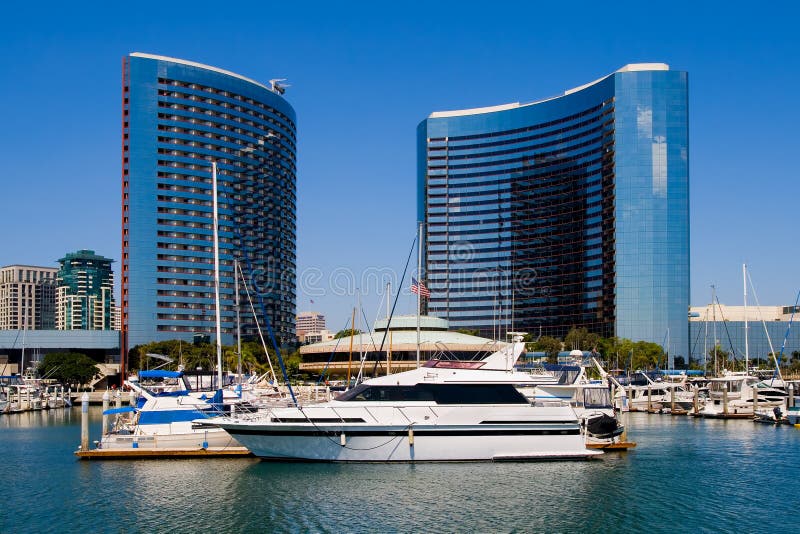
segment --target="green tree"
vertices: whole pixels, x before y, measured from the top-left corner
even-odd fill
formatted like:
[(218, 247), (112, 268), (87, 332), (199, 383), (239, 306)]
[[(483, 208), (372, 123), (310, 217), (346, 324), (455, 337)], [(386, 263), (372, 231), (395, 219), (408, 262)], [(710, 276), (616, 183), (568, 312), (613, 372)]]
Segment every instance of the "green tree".
[(651, 369), (656, 367), (664, 359), (664, 352), (661, 346), (655, 343), (643, 341), (633, 342), (632, 351), (632, 369)]
[(562, 349), (563, 344), (559, 339), (549, 336), (541, 336), (537, 341), (533, 343), (533, 349), (536, 351), (545, 352), (547, 356), (547, 361), (550, 363), (557, 363), (558, 359), (558, 354)]
[(598, 334), (589, 332), (586, 328), (580, 327), (582, 328), (573, 328), (569, 331), (564, 340), (564, 345), (569, 349), (577, 349), (586, 351), (596, 349), (601, 338)]
[(39, 365), (38, 369), (39, 375), (55, 379), (64, 384), (71, 386), (78, 387), (91, 381), (100, 371), (95, 361), (85, 354), (79, 353), (51, 353), (46, 355)]
[(476, 329), (470, 329), (462, 328), (457, 330), (457, 332), (463, 334), (473, 336), (478, 336), (480, 332)]
[(341, 330), (334, 335), (334, 339), (338, 339), (342, 338), (356, 335), (360, 333), (361, 333), (361, 331), (357, 329), (343, 329), (345, 330)]

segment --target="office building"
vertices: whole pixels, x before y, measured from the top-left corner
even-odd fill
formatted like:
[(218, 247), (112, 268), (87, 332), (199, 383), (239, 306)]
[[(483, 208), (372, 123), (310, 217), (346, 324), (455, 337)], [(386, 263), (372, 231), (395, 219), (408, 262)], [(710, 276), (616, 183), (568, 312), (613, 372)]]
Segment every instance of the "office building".
[(56, 302), (56, 277), (57, 269), (48, 267), (21, 265), (10, 265), (0, 269), (0, 330), (46, 330), (55, 328)]
[(80, 250), (73, 253), (67, 253), (64, 258), (59, 259), (60, 267), (57, 274), (56, 321), (56, 328), (60, 330), (115, 330), (115, 318), (114, 277), (111, 264), (113, 260), (96, 254), (91, 250)]
[(670, 70), (665, 64), (634, 64), (556, 97), (537, 102), (433, 113), (418, 126), (418, 217), (425, 222), (423, 275), (431, 293), (427, 313), (447, 319), (453, 329), (478, 329), (482, 336), (504, 339), (508, 329), (562, 337), (573, 327), (584, 327), (600, 335), (650, 341), (670, 347), (670, 356), (688, 355), (687, 313), (689, 304), (688, 95), (687, 72)]
[(325, 317), (322, 313), (311, 311), (301, 312), (296, 315), (296, 334), (302, 343), (304, 337), (308, 334), (319, 334), (321, 331), (326, 329)]
[[(791, 328), (790, 324), (800, 318), (800, 307), (790, 306), (732, 306), (721, 304), (691, 307), (689, 316), (690, 334), (690, 354), (692, 359), (700, 363), (708, 362), (710, 368), (714, 370), (713, 347), (717, 345), (732, 358), (743, 361), (746, 353), (752, 364), (768, 368), (774, 361), (769, 355), (774, 352), (778, 356), (783, 348), (782, 362), (786, 363), (793, 358), (800, 358), (800, 328)], [(717, 361), (718, 370), (722, 369), (726, 362)]]
[[(192, 340), (196, 333), (216, 338), (213, 238), (212, 163), (218, 167), (219, 241), (222, 342), (232, 343), (235, 330), (234, 287), (234, 260), (239, 260), (257, 313), (264, 309), (280, 343), (293, 341), (295, 308), (296, 126), (295, 112), (283, 96), (284, 88), (275, 80), (266, 85), (226, 70), (179, 59), (136, 53), (123, 59), (122, 292), (123, 346), (128, 348), (152, 341), (174, 339)], [(242, 306), (242, 331), (246, 338), (257, 334), (249, 307)]]

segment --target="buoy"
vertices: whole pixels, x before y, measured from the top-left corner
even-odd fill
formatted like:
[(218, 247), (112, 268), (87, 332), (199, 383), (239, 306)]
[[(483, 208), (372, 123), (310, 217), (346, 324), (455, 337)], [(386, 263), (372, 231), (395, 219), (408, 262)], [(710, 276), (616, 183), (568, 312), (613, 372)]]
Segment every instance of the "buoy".
[(409, 427), (408, 436), (409, 446), (412, 447), (413, 447), (414, 443), (414, 432), (412, 427)]
[(346, 437), (344, 433), (342, 432), (340, 435), (340, 443), (342, 447), (346, 446)]

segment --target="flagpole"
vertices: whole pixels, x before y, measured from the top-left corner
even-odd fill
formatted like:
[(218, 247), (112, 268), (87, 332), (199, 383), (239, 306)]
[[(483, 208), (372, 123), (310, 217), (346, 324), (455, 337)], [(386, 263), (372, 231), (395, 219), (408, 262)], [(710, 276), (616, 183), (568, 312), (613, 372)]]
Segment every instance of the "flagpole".
[(420, 366), (420, 325), (422, 282), (421, 270), (422, 258), (422, 252), (421, 248), (423, 223), (419, 221), (418, 234), (418, 258), (417, 281), (417, 316), (416, 335), (417, 339), (416, 360), (416, 365), (418, 369)]

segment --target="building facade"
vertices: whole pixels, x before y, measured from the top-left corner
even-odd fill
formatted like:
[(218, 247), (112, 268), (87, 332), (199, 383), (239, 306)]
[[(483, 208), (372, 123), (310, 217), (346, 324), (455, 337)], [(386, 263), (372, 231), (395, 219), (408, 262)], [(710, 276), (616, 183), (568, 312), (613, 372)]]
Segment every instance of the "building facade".
[(296, 334), (298, 338), (310, 333), (318, 333), (326, 329), (326, 324), (324, 315), (318, 312), (309, 311), (307, 312), (301, 312), (296, 315)]
[[(294, 110), (282, 96), (283, 88), (275, 82), (268, 86), (222, 69), (178, 59), (135, 53), (123, 59), (122, 298), (123, 345), (127, 348), (151, 341), (173, 339), (191, 340), (195, 334), (216, 336), (214, 293), (212, 163), (218, 164), (218, 183), (221, 315), (223, 343), (232, 343), (235, 330), (234, 259), (238, 259), (256, 310), (264, 309), (280, 343), (294, 339), (295, 292), (296, 180), (296, 120)], [(256, 336), (254, 317), (242, 307), (242, 330), (244, 336)]]
[(12, 265), (0, 268), (0, 330), (46, 330), (55, 328), (56, 310), (56, 279), (57, 269), (48, 267), (21, 265)]
[(96, 254), (91, 250), (80, 250), (73, 253), (67, 253), (64, 258), (59, 259), (60, 267), (57, 274), (56, 321), (56, 328), (60, 330), (114, 330), (116, 325), (114, 287), (114, 277), (111, 264), (113, 260)]
[(773, 353), (780, 355), (783, 348), (782, 363), (800, 357), (800, 328), (789, 326), (794, 321), (800, 320), (800, 307), (790, 306), (744, 306), (710, 305), (691, 307), (689, 316), (690, 334), (690, 354), (692, 359), (700, 363), (708, 364), (709, 369), (721, 371), (726, 362), (714, 361), (713, 346), (718, 345), (722, 351), (729, 353), (729, 357), (742, 361), (747, 356), (753, 365), (769, 368), (774, 362), (769, 355)]
[(432, 114), (418, 126), (418, 216), (425, 224), (424, 275), (431, 293), (427, 312), (448, 319), (452, 328), (478, 329), (482, 335), (500, 339), (508, 329), (561, 337), (572, 327), (584, 327), (603, 336), (617, 336), (660, 343), (673, 355), (688, 355), (689, 245), (687, 74), (660, 64), (636, 64), (554, 98), (528, 104), (514, 104)]

